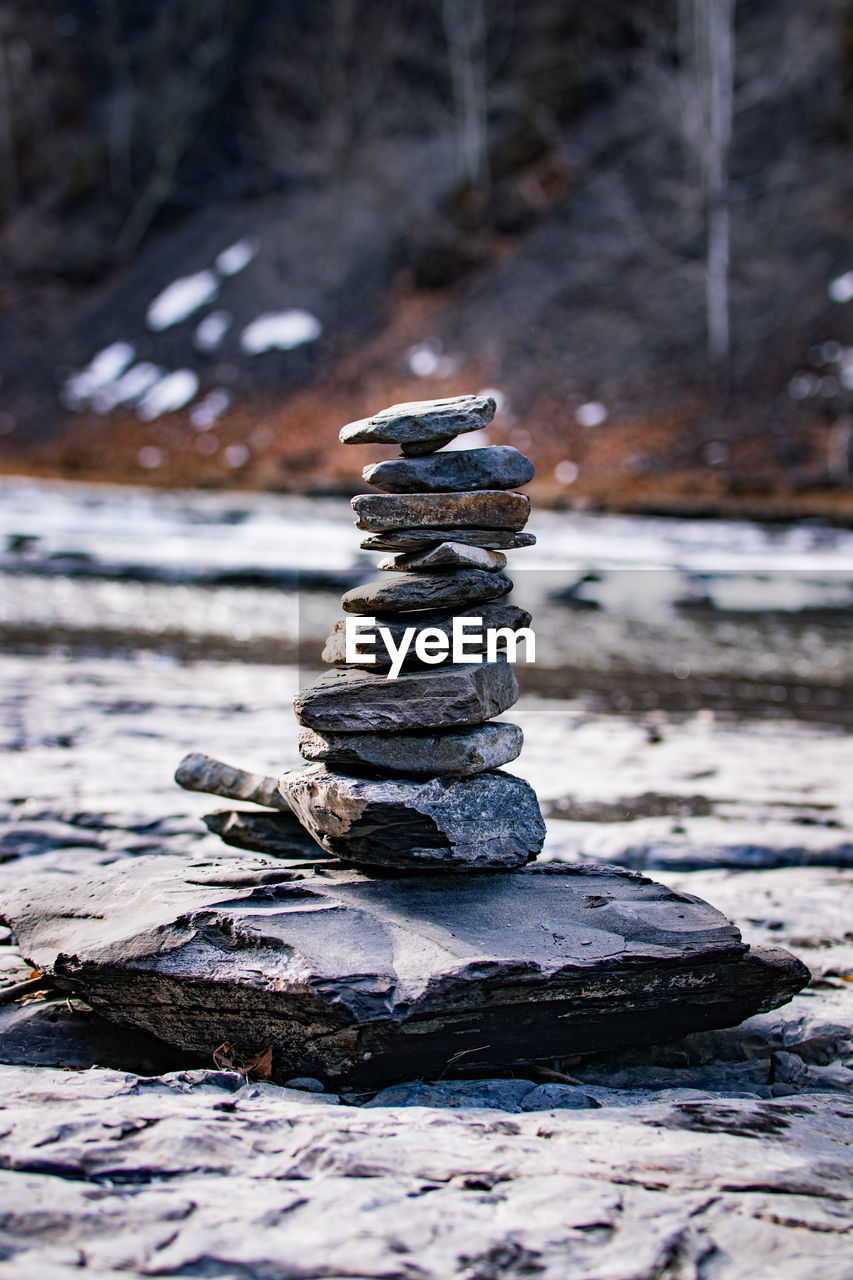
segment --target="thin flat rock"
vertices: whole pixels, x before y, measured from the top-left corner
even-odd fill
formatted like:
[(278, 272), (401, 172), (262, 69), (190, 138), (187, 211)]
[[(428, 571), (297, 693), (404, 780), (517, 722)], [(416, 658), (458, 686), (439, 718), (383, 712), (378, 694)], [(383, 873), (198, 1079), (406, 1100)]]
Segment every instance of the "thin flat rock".
[(515, 531), (522, 529), (529, 517), (530, 501), (526, 495), (510, 491), (489, 490), (430, 494), (376, 494), (356, 495), (351, 502), (357, 517), (357, 527), (368, 532), (379, 532), (411, 526), (448, 528), (456, 527), (509, 529)]
[(483, 428), (494, 418), (497, 403), (489, 396), (465, 395), (451, 398), (410, 402), (393, 405), (370, 417), (346, 425), (340, 432), (340, 442), (347, 444), (399, 443), (407, 453), (431, 453), (459, 435)]
[(536, 536), (526, 531), (514, 532), (510, 530), (445, 528), (441, 527), (419, 528), (411, 527), (392, 530), (364, 538), (360, 544), (362, 549), (374, 551), (397, 551), (418, 550), (439, 545), (443, 542), (471, 545), (494, 550), (505, 550), (529, 547), (536, 543)]
[(506, 595), (512, 588), (512, 581), (503, 574), (471, 568), (461, 568), (451, 572), (407, 573), (396, 574), (388, 579), (377, 579), (353, 588), (342, 596), (341, 605), (345, 612), (365, 614), (406, 612), (419, 609), (446, 608), (494, 600)]
[(411, 493), (507, 489), (518, 489), (533, 480), (535, 470), (532, 461), (512, 446), (490, 446), (490, 447), (433, 454), (421, 457), (386, 460), (366, 467), (362, 472), (365, 482), (387, 493)]
[(428, 549), (399, 555), (383, 559), (377, 567), (382, 571), (405, 572), (437, 569), (441, 570), (451, 568), (473, 568), (489, 572), (498, 572), (506, 567), (507, 559), (503, 553), (461, 543), (445, 542)]
[(454, 664), (402, 672), (395, 680), (354, 667), (331, 670), (296, 695), (293, 706), (300, 725), (323, 731), (398, 731), (479, 724), (507, 710), (519, 697), (518, 683), (511, 665), (505, 661), (460, 665)]
[[(390, 632), (394, 647), (398, 649), (407, 628), (439, 630), (452, 640), (454, 618), (458, 616), (457, 611), (442, 611), (392, 615), (381, 618), (373, 627), (358, 627), (359, 651), (366, 655), (349, 666), (386, 667), (390, 665), (390, 657), (378, 629), (380, 624)], [(482, 631), (468, 628), (465, 632), (467, 651), (471, 656), (486, 652), (486, 630), (505, 630), (516, 631), (530, 626), (532, 619), (528, 611), (499, 600), (478, 605), (477, 616), (481, 619)], [(324, 644), (322, 662), (333, 665), (346, 663), (346, 618), (340, 618)], [(403, 666), (421, 665), (411, 645)], [(500, 643), (499, 651), (506, 646)]]
[(498, 768), (516, 758), (523, 746), (523, 735), (519, 725), (494, 721), (468, 729), (452, 731), (409, 733), (323, 733), (302, 727), (299, 734), (299, 750), (307, 761), (356, 772), (374, 771), (412, 777), (463, 777)]
[(427, 780), (363, 778), (330, 770), (322, 764), (286, 773), (279, 780), (280, 790), (305, 828), (328, 853), (360, 866), (398, 870), (433, 869), (461, 873), (485, 870), (511, 870), (524, 865), (540, 851), (546, 834), (535, 792), (525, 780), (499, 772), (487, 772), (464, 778), (433, 777)]
[(737, 929), (709, 904), (629, 872), (545, 864), (502, 874), (371, 876), (326, 862), (317, 872), (306, 864), (225, 851), (216, 864), (186, 856), (147, 855), (98, 866), (78, 876), (27, 864), (4, 891), (0, 907), (29, 961), (109, 1020), (143, 1030), (205, 1060), (227, 1040), (244, 1056), (272, 1049), (273, 1074), (281, 1081), (296, 1075), (368, 1086), (444, 1075), (450, 1063), (480, 1075), (501, 1072), (514, 1063), (663, 1043), (696, 1031), (728, 1026), (785, 1002), (808, 981), (808, 970), (784, 950), (745, 948)]

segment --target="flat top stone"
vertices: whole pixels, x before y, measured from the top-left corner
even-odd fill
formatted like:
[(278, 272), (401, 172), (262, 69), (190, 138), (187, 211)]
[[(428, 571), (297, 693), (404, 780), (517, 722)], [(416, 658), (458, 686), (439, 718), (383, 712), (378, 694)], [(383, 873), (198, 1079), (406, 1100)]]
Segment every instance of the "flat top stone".
[(521, 487), (533, 478), (535, 471), (532, 461), (512, 446), (490, 446), (490, 447), (433, 454), (422, 457), (386, 460), (366, 467), (363, 472), (363, 480), (379, 489), (390, 493), (510, 489)]
[(496, 403), (490, 396), (464, 395), (451, 398), (409, 402), (393, 405), (370, 417), (347, 424), (341, 431), (339, 436), (341, 443), (443, 443), (457, 435), (479, 429), (490, 423), (496, 413)]
[(528, 520), (531, 500), (524, 494), (501, 490), (475, 490), (449, 493), (405, 494), (368, 494), (355, 496), (351, 501), (360, 529), (376, 532), (410, 526), (488, 528), (520, 530)]
[(530, 532), (495, 529), (428, 527), (406, 527), (375, 534), (363, 539), (359, 545), (365, 550), (386, 551), (422, 549), (437, 546), (444, 541), (490, 549), (513, 549), (531, 546), (536, 543), (536, 537)]
[(390, 574), (387, 578), (373, 580), (351, 589), (342, 596), (341, 605), (345, 612), (370, 615), (385, 612), (405, 612), (411, 610), (460, 606), (498, 599), (512, 591), (513, 582), (503, 574), (476, 568), (455, 568), (445, 572), (435, 571), (417, 573), (407, 572)]
[(359, 771), (373, 770), (406, 776), (469, 776), (487, 769), (495, 769), (517, 757), (522, 748), (523, 736), (520, 727), (511, 723), (491, 721), (474, 727), (459, 730), (419, 731), (404, 733), (373, 732), (323, 733), (304, 727), (299, 732), (299, 750), (306, 760)]
[(294, 709), (299, 723), (311, 728), (337, 731), (380, 730), (399, 731), (481, 723), (503, 712), (518, 699), (519, 690), (513, 667), (505, 661), (465, 664), (452, 664), (402, 672), (394, 681), (354, 666), (331, 669), (295, 696)]

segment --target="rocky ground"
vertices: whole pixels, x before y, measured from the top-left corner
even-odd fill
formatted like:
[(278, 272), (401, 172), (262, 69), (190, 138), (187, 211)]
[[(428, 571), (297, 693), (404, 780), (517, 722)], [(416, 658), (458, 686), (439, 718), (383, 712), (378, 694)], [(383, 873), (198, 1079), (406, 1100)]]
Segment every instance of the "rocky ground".
[[(528, 697), (513, 712), (528, 740), (516, 770), (534, 784), (551, 819), (545, 856), (643, 863), (670, 886), (705, 897), (733, 918), (750, 942), (786, 946), (810, 966), (814, 982), (787, 1006), (734, 1028), (599, 1061), (565, 1058), (545, 1069), (520, 1066), (508, 1078), (416, 1080), (371, 1094), (332, 1095), (252, 1081), (107, 1024), (77, 1002), (44, 995), (2, 1007), (2, 1274), (60, 1277), (82, 1268), (95, 1276), (331, 1277), (634, 1277), (848, 1276), (853, 1227), (853, 1087), (851, 881), (850, 741), (837, 727), (789, 720), (733, 722), (711, 716), (656, 713), (653, 724), (593, 711), (583, 697), (561, 702)], [(3, 658), (8, 796), (2, 811), (6, 885), (34, 862), (74, 875), (128, 856), (222, 850), (198, 819), (217, 802), (175, 789), (170, 774), (184, 752), (198, 747), (263, 773), (298, 764), (290, 700), (299, 678), (296, 668), (217, 662), (186, 664), (150, 652), (111, 658), (45, 652)], [(3, 982), (20, 981), (30, 973), (8, 935), (1, 948)]]

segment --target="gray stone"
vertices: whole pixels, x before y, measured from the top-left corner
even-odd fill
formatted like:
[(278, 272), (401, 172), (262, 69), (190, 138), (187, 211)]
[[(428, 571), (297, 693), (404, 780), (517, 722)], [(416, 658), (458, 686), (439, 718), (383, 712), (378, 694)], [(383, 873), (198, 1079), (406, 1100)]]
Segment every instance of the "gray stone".
[(536, 1086), (524, 1094), (520, 1101), (521, 1111), (534, 1111), (564, 1109), (588, 1109), (597, 1105), (582, 1087), (550, 1082)]
[[(98, 866), (81, 875), (20, 865), (2, 893), (2, 910), (28, 958), (60, 987), (81, 997), (107, 1019), (139, 1028), (192, 1053), (209, 1056), (226, 1040), (243, 1056), (273, 1048), (273, 1078), (300, 1076), (373, 1085), (443, 1075), (452, 1060), (473, 1074), (494, 1075), (511, 1063), (666, 1042), (693, 1030), (729, 1025), (782, 1003), (808, 980), (805, 968), (782, 950), (745, 948), (736, 929), (708, 904), (630, 873), (536, 865), (505, 874), (371, 876), (326, 863), (321, 871), (259, 855), (224, 855), (216, 860), (154, 854)], [(185, 1154), (197, 1168), (202, 1146)], [(171, 1135), (174, 1159), (186, 1158)]]
[(465, 395), (452, 398), (410, 402), (393, 405), (370, 417), (346, 425), (338, 435), (343, 444), (400, 443), (408, 453), (431, 453), (459, 435), (484, 427), (493, 419), (496, 411), (495, 401), (488, 396)]
[[(471, 653), (485, 653), (485, 630), (510, 628), (513, 632), (531, 624), (531, 614), (517, 606), (498, 601), (479, 604), (475, 613), (482, 621), (483, 633), (468, 629), (466, 642)], [(394, 646), (398, 648), (406, 628), (414, 626), (418, 631), (427, 628), (436, 628), (451, 638), (454, 617), (458, 616), (458, 611), (445, 610), (427, 613), (403, 614), (381, 618), (381, 625), (390, 632)], [(375, 654), (376, 662), (362, 660), (348, 665), (379, 669), (390, 666), (390, 658), (376, 625), (372, 627), (359, 629), (360, 640), (365, 641), (364, 652)], [(347, 620), (342, 618), (337, 623), (327, 639), (321, 659), (327, 664), (342, 664), (346, 662), (345, 625)], [(411, 647), (404, 662), (404, 668), (422, 665)]]
[(416, 780), (395, 778), (363, 778), (331, 771), (321, 764), (283, 774), (278, 785), (308, 832), (331, 854), (359, 866), (414, 870), (434, 869), (460, 873), (493, 869), (510, 870), (525, 864), (540, 850), (546, 834), (534, 790), (525, 781), (507, 773), (487, 772), (464, 778)]
[(378, 568), (382, 571), (393, 571), (404, 572), (428, 569), (464, 568), (474, 568), (489, 572), (497, 572), (506, 567), (507, 559), (503, 553), (474, 546), (450, 542), (443, 542), (432, 548), (386, 558), (379, 562)]
[(288, 1088), (316, 1094), (323, 1094), (325, 1090), (323, 1083), (314, 1077), (301, 1076), (303, 1077), (294, 1077), (284, 1081), (284, 1087)]
[(304, 727), (299, 734), (299, 749), (306, 760), (358, 772), (367, 769), (413, 777), (468, 776), (499, 767), (518, 757), (523, 743), (522, 730), (516, 725), (505, 722), (490, 722), (467, 730), (411, 733), (322, 733)]
[(373, 580), (352, 589), (342, 596), (341, 605), (345, 612), (360, 614), (397, 613), (421, 609), (449, 608), (498, 599), (509, 593), (513, 584), (505, 575), (476, 569), (459, 569), (451, 572), (401, 573), (386, 579)]
[[(357, 527), (368, 532), (379, 532), (411, 526), (447, 528), (458, 527), (521, 530), (529, 518), (530, 502), (527, 495), (510, 491), (491, 490), (430, 494), (376, 494), (356, 495), (351, 502), (357, 517)], [(444, 535), (441, 540), (450, 540)]]
[(420, 1105), (329, 1106), (323, 1096), (242, 1081), (232, 1073), (178, 1071), (148, 1078), (119, 1071), (68, 1072), (9, 1067), (0, 1069), (4, 1108), (0, 1155), (3, 1214), (0, 1226), (0, 1271), (7, 1280), (71, 1280), (138, 1280), (139, 1276), (276, 1278), (459, 1280), (476, 1276), (544, 1280), (638, 1280), (642, 1277), (785, 1280), (842, 1280), (850, 1275), (850, 1189), (853, 1113), (838, 1096), (811, 1093), (797, 1099), (699, 1098), (675, 1093), (665, 1101), (635, 1096), (623, 1107), (526, 1113), (453, 1105), (452, 1081), (403, 1088), (422, 1092)]
[(517, 700), (519, 691), (513, 667), (505, 661), (465, 665), (449, 664), (440, 667), (403, 672), (394, 680), (354, 667), (331, 670), (295, 696), (294, 705), (297, 720), (302, 725), (322, 731), (397, 731), (480, 724), (503, 712)]
[(381, 490), (390, 493), (410, 493), (475, 490), (516, 489), (531, 481), (536, 471), (531, 461), (512, 446), (492, 446), (485, 448), (438, 453), (423, 457), (386, 460), (366, 467), (363, 472), (364, 481)]
[[(324, 852), (312, 839), (294, 815), (290, 812), (262, 813), (230, 810), (203, 815), (203, 820), (209, 831), (219, 836), (225, 844), (238, 848), (289, 858), (308, 858), (315, 859), (325, 857)], [(280, 795), (280, 808), (287, 808), (287, 801)]]
[(175, 781), (184, 789), (222, 796), (227, 798), (253, 802), (268, 807), (283, 808), (283, 800), (276, 788), (276, 782), (274, 778), (256, 774), (225, 764), (202, 753), (195, 752), (187, 755), (180, 763), (175, 774)]
[(364, 538), (360, 544), (362, 549), (374, 551), (400, 551), (421, 550), (447, 541), (497, 550), (515, 549), (536, 545), (536, 536), (526, 531), (514, 532), (510, 530), (445, 528), (441, 527), (428, 528), (410, 527), (387, 531)]

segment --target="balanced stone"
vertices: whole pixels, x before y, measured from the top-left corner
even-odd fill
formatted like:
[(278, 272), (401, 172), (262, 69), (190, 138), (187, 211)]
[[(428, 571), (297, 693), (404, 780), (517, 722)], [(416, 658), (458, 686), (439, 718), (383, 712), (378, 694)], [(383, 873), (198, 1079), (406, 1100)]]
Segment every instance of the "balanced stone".
[(307, 830), (329, 853), (356, 865), (400, 869), (432, 868), (455, 872), (495, 869), (510, 870), (523, 865), (539, 852), (546, 834), (535, 793), (527, 782), (510, 774), (487, 772), (464, 778), (433, 777), (425, 781), (361, 778), (328, 770), (325, 765), (317, 765), (284, 774), (279, 781), (280, 790)]
[(497, 599), (507, 594), (512, 588), (512, 581), (504, 575), (471, 568), (447, 572), (413, 573), (402, 573), (388, 580), (373, 580), (350, 590), (342, 596), (341, 605), (346, 613), (359, 613), (406, 612), (412, 610), (458, 606)]
[(406, 572), (412, 570), (460, 568), (474, 568), (491, 572), (496, 572), (505, 568), (507, 561), (506, 556), (500, 552), (460, 543), (445, 542), (428, 549), (386, 558), (379, 562), (378, 568), (383, 571), (395, 571)]
[(519, 688), (512, 666), (505, 661), (474, 664), (453, 664), (401, 673), (395, 680), (353, 667), (332, 669), (295, 696), (294, 705), (297, 720), (302, 725), (323, 731), (387, 730), (391, 732), (479, 724), (503, 712), (518, 699)]
[(341, 431), (339, 437), (342, 443), (351, 444), (400, 443), (404, 453), (417, 454), (432, 453), (457, 436), (486, 426), (496, 414), (496, 403), (491, 397), (476, 395), (464, 395), (452, 398), (410, 402), (394, 405), (372, 416), (346, 425)]
[[(394, 648), (398, 649), (407, 628), (439, 630), (451, 639), (455, 612), (446, 610), (433, 613), (422, 613), (388, 616), (372, 627), (359, 627), (358, 633), (360, 646), (365, 655), (349, 665), (376, 667), (390, 665), (391, 659), (378, 631), (379, 624), (390, 632)], [(529, 612), (517, 606), (498, 601), (478, 605), (477, 615), (481, 620), (483, 630), (466, 629), (465, 636), (466, 649), (472, 656), (486, 651), (485, 630), (517, 630), (528, 627), (532, 620)], [(323, 648), (322, 659), (327, 664), (346, 663), (346, 618), (338, 619)], [(405, 663), (419, 662), (411, 646)], [(372, 654), (376, 661), (369, 661)]]
[(519, 756), (523, 742), (520, 726), (499, 721), (455, 731), (408, 733), (321, 733), (304, 727), (299, 734), (299, 750), (306, 760), (358, 772), (368, 769), (414, 777), (467, 776), (497, 768)]
[(376, 494), (358, 495), (351, 500), (357, 516), (357, 527), (368, 532), (380, 532), (412, 525), (444, 528), (461, 527), (522, 529), (529, 516), (530, 502), (526, 495), (509, 491), (489, 490), (438, 494)]
[(479, 490), (513, 489), (523, 486), (533, 478), (535, 471), (533, 464), (526, 456), (511, 446), (491, 447), (432, 454), (428, 456), (384, 461), (366, 467), (362, 473), (365, 481), (384, 492), (405, 493)]
[[(611, 868), (535, 863), (509, 874), (407, 874), (377, 878), (326, 860), (318, 873), (308, 863), (224, 850), (214, 862), (193, 854), (126, 858), (71, 876), (23, 864), (3, 894), (3, 913), (27, 958), (60, 989), (79, 996), (109, 1021), (146, 1031), (186, 1052), (207, 1058), (226, 1040), (249, 1054), (271, 1048), (274, 1079), (303, 1075), (367, 1086), (467, 1070), (478, 1074), (503, 1073), (513, 1064), (673, 1041), (691, 1032), (726, 1026), (785, 1002), (808, 981), (809, 973), (792, 955), (775, 948), (745, 947), (736, 928), (709, 904), (634, 874)], [(102, 1166), (113, 1157), (99, 1137)]]
[(536, 536), (528, 532), (492, 529), (469, 529), (434, 527), (429, 528), (411, 527), (387, 531), (364, 538), (360, 544), (362, 549), (374, 551), (397, 551), (414, 550), (436, 546), (445, 541), (491, 549), (513, 549), (531, 546), (536, 543)]

